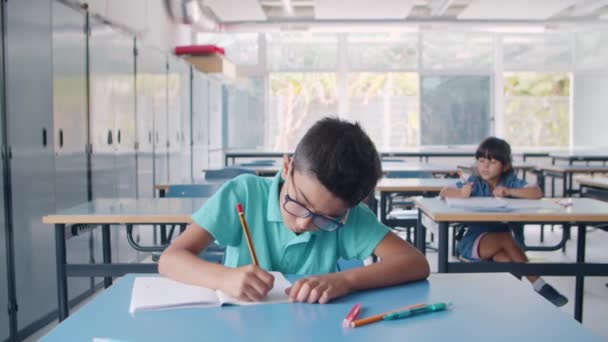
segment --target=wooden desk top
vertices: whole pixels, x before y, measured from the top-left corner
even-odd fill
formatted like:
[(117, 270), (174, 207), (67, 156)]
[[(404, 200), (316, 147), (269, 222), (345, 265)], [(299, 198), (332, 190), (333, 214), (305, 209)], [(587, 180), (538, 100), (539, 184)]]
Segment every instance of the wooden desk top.
[(608, 189), (608, 177), (576, 177), (575, 179), (579, 184), (587, 186), (605, 189)]
[(202, 206), (207, 199), (205, 198), (152, 198), (136, 199), (119, 198), (115, 199), (97, 199), (93, 201), (84, 203), (66, 210), (62, 210), (55, 214), (44, 216), (41, 221), (46, 224), (132, 224), (171, 223), (175, 224), (184, 223), (188, 224), (192, 222), (190, 216)]
[(418, 191), (434, 191), (438, 192), (443, 188), (447, 186), (453, 186), (460, 180), (455, 178), (449, 179), (451, 178), (382, 178), (376, 186), (376, 190), (382, 192), (395, 192)]
[(546, 201), (547, 205), (543, 208), (527, 209), (517, 209), (506, 212), (473, 211), (460, 208), (449, 207), (444, 199), (436, 198), (424, 198), (420, 197), (415, 199), (416, 206), (432, 219), (437, 222), (445, 221), (450, 222), (564, 222), (608, 222), (608, 203), (589, 198), (569, 198), (564, 201), (570, 201), (571, 205), (567, 207), (553, 205), (558, 199), (549, 198), (538, 201)]

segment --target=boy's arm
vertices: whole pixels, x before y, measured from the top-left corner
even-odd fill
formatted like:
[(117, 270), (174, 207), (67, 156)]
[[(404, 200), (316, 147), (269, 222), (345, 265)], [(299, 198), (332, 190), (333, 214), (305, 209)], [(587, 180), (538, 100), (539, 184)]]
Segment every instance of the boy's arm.
[(427, 278), (430, 272), (429, 265), (425, 257), (416, 249), (393, 233), (389, 231), (376, 247), (374, 253), (382, 260), (378, 263), (341, 272), (300, 279), (287, 291), (293, 301), (316, 303), (326, 303), (335, 298), (343, 296), (351, 292), (364, 289), (383, 287)]
[(219, 289), (235, 298), (248, 301), (257, 301), (264, 297), (273, 286), (274, 276), (254, 265), (249, 265), (237, 268), (229, 268), (217, 263), (205, 261), (197, 255), (215, 240), (208, 231), (193, 223), (175, 240), (171, 244), (162, 254), (159, 260), (158, 267), (160, 274), (184, 283), (201, 286), (213, 289)]

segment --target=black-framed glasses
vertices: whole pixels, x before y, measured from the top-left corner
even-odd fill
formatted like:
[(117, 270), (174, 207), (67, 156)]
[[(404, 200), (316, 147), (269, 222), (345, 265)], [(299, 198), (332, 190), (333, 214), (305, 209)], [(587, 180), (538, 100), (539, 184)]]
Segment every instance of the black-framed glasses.
[(347, 216), (348, 212), (341, 217), (337, 218), (333, 218), (318, 214), (314, 213), (305, 206), (296, 200), (291, 198), (287, 193), (284, 198), (283, 208), (290, 214), (296, 217), (305, 218), (312, 217), (312, 224), (320, 230), (330, 232), (335, 230), (344, 226), (343, 220)]

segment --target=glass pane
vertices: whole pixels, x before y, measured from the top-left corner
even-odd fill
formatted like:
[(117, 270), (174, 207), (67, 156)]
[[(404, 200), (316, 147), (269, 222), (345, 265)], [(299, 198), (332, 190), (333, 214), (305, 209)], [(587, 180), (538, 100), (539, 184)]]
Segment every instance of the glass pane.
[(515, 70), (519, 69), (523, 70), (535, 68), (558, 68), (569, 69), (571, 64), (570, 34), (531, 34), (529, 35), (508, 35), (503, 37), (504, 70)]
[(294, 149), (297, 143), (309, 127), (320, 118), (327, 116), (336, 116), (338, 107), (336, 73), (270, 73), (269, 78), (269, 94), (268, 117), (266, 129), (267, 134), (266, 145), (267, 149), (279, 151), (290, 151)]
[(418, 77), (417, 73), (352, 73), (348, 75), (347, 89), (348, 103), (346, 118), (352, 121), (358, 121), (375, 143), (377, 148), (381, 150), (396, 149), (417, 146), (419, 139), (419, 102), (418, 98), (419, 92)]
[(334, 34), (306, 33), (282, 33), (278, 34), (267, 34), (267, 65), (269, 70), (274, 71), (291, 71), (314, 70), (324, 71), (335, 70), (337, 67), (338, 45), (338, 37)]
[(565, 147), (569, 146), (569, 133), (570, 127), (569, 116), (570, 98), (569, 94), (570, 80), (568, 73), (505, 73), (504, 77), (505, 85), (505, 110), (504, 117), (505, 137), (513, 146), (524, 147), (545, 147), (552, 146)]
[(576, 67), (582, 69), (601, 69), (605, 70), (608, 69), (608, 32), (579, 32), (576, 36)]
[(197, 37), (198, 44), (205, 45), (212, 44), (224, 48), (226, 56), (233, 62), (238, 65), (253, 65), (258, 64), (258, 36), (256, 33), (238, 34), (222, 34), (200, 33)]
[(396, 70), (413, 69), (417, 67), (417, 60), (418, 56), (417, 52), (418, 38), (418, 34), (411, 34), (396, 32), (387, 33), (351, 34), (347, 36), (347, 52), (349, 64), (351, 70), (369, 71), (382, 70)]
[(493, 67), (493, 39), (492, 34), (455, 32), (430, 32), (422, 34), (422, 63), (425, 69), (488, 69)]
[(490, 134), (490, 76), (423, 76), (421, 85), (421, 107), (422, 114), (421, 129), (422, 145), (453, 145), (466, 144), (475, 145)]

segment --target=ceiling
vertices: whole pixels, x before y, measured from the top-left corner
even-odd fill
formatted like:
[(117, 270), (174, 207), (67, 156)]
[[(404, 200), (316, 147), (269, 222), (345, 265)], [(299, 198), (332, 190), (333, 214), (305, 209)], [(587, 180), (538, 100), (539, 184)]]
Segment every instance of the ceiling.
[(304, 21), (308, 22), (343, 21), (354, 21), (404, 20), (413, 22), (420, 21), (448, 21), (452, 22), (483, 21), (501, 22), (534, 21), (550, 22), (561, 21), (606, 21), (608, 17), (608, 0), (199, 0), (213, 13), (219, 22), (225, 25), (241, 23), (251, 23), (268, 24)]

